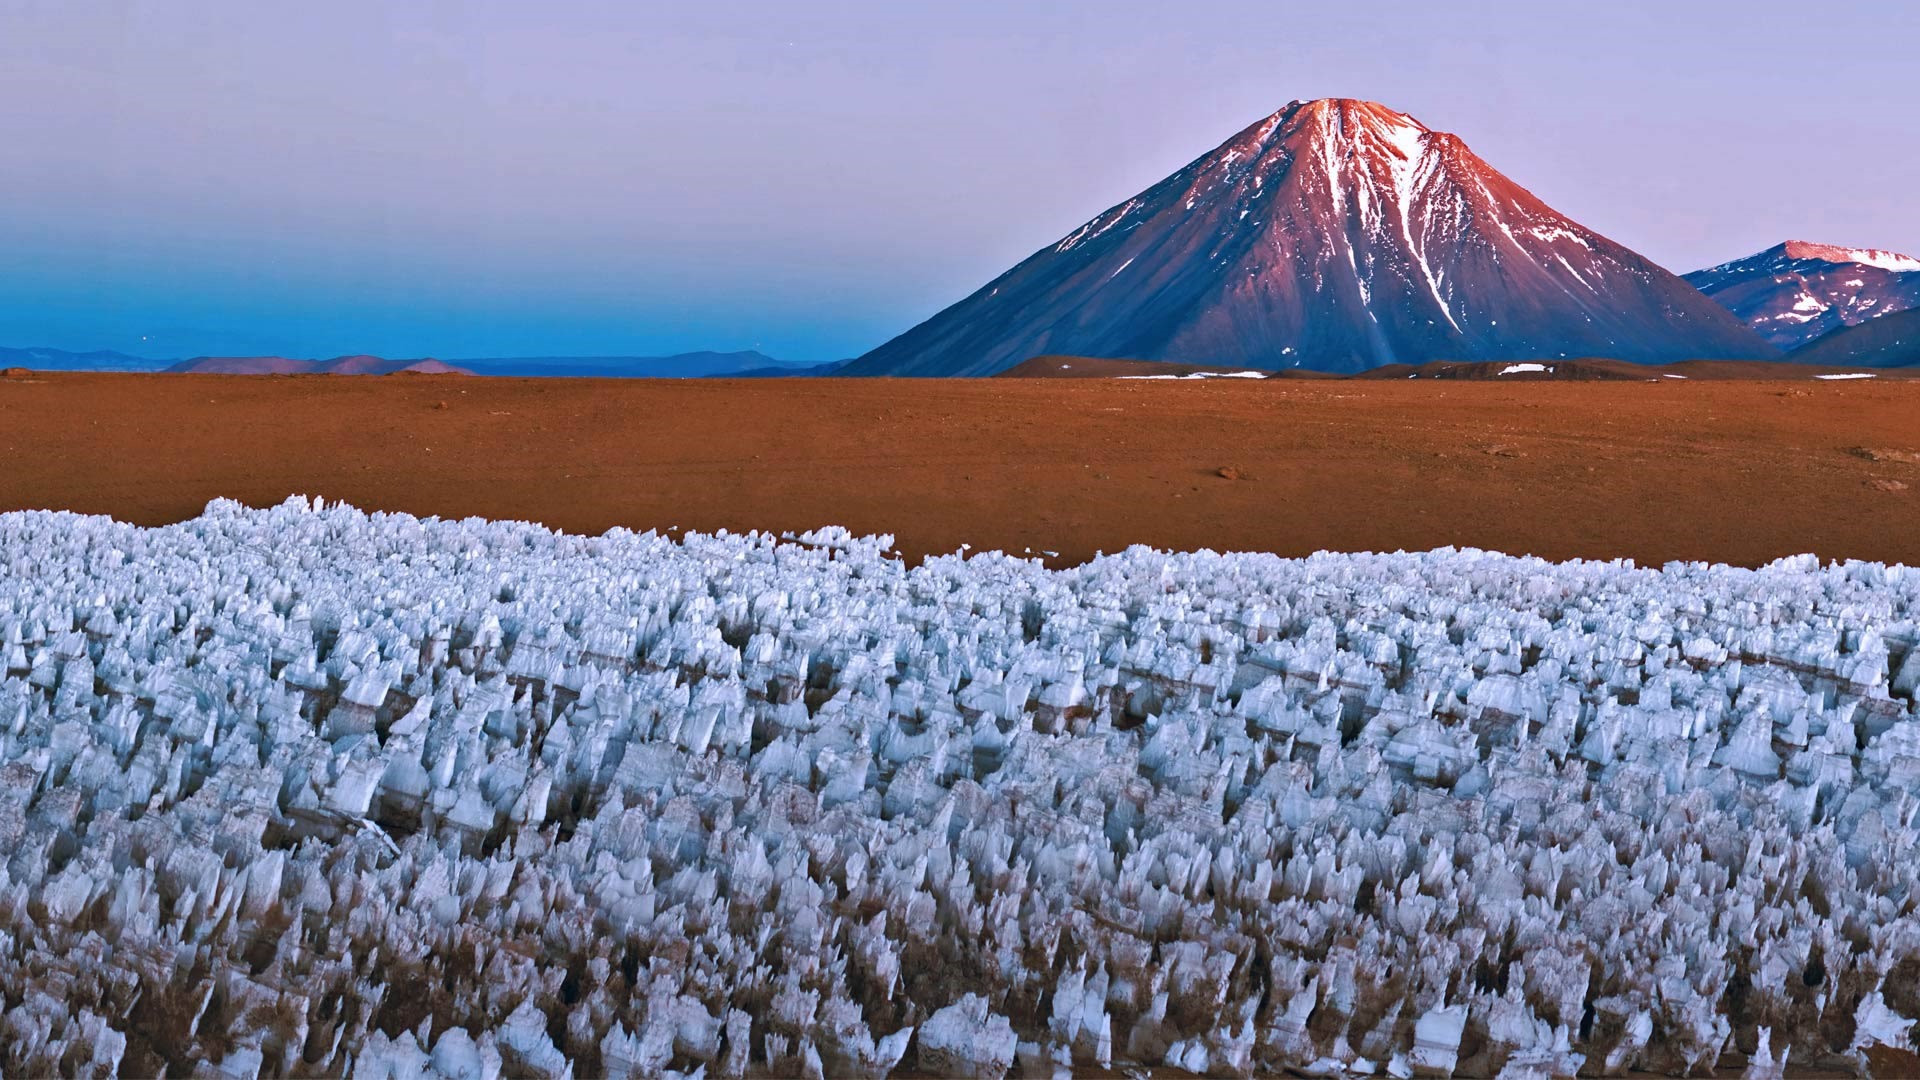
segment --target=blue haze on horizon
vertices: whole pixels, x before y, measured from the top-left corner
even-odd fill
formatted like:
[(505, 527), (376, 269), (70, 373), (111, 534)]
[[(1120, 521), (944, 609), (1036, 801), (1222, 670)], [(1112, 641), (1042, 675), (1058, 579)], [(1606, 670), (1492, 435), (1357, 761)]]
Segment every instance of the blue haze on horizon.
[(1791, 239), (1920, 252), (1920, 83), (1911, 78), (1920, 4), (1891, 0), (1824, 6), (1768, 0), (1295, 4), (1270, 0), (881, 2), (346, 0), (308, 6), (236, 0), (12, 0), (0, 13), (0, 343), (143, 354), (599, 355), (755, 348), (786, 360), (823, 361), (859, 354), (904, 330), (1292, 99), (1337, 96), (1378, 100), (1449, 132), (1554, 207), (1680, 273)]

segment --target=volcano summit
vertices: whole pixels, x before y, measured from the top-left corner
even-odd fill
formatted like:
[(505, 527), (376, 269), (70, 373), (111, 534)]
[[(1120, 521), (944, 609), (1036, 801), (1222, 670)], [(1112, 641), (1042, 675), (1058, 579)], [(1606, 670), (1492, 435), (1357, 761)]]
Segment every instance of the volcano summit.
[(1391, 363), (1435, 360), (1514, 360), (1592, 356), (1647, 362), (1701, 358), (1762, 359), (1779, 352), (1729, 313), (1667, 270), (1557, 213), (1473, 154), (1461, 140), (1378, 103), (1326, 98), (1289, 104), (1143, 193), (1101, 214), (953, 306), (855, 361), (844, 373), (875, 375), (987, 375), (1045, 353), (1352, 372)]

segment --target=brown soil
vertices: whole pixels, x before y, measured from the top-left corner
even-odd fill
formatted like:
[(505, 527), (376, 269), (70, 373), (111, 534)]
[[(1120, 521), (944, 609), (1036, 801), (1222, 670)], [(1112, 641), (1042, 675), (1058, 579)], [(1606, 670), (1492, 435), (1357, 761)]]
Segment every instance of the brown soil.
[(837, 380), (362, 379), (58, 373), (0, 383), (0, 510), (59, 507), (157, 525), (194, 516), (210, 498), (225, 496), (264, 506), (297, 492), (419, 514), (528, 518), (591, 534), (613, 526), (798, 530), (828, 524), (895, 535), (909, 557), (973, 547), (1060, 552), (1060, 563), (1137, 543), (1185, 549), (1311, 551), (1470, 545), (1540, 555), (1759, 562), (1798, 552), (1920, 564), (1920, 439), (1920, 386), (1910, 382), (1629, 382)]
[[(1042, 355), (996, 374), (993, 378), (1015, 378), (1074, 379), (1186, 375), (1198, 373), (1229, 374), (1254, 370), (1244, 367), (1218, 366), (1155, 361), (1112, 359), (1063, 355)], [(1305, 379), (1338, 379), (1344, 376), (1322, 372), (1298, 369), (1267, 372), (1268, 378)]]

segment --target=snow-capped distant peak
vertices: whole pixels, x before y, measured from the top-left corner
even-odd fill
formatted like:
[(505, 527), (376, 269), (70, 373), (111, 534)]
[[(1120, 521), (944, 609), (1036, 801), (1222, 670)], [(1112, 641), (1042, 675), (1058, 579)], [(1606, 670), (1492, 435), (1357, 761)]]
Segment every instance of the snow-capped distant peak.
[(1783, 247), (1785, 255), (1792, 259), (1813, 259), (1836, 263), (1852, 263), (1897, 272), (1920, 271), (1920, 259), (1898, 253), (1877, 249), (1860, 249), (1790, 240)]
[(1738, 260), (1687, 275), (1686, 279), (1781, 348), (1796, 349), (1843, 328), (1920, 306), (1920, 259), (1888, 250), (1788, 241)]

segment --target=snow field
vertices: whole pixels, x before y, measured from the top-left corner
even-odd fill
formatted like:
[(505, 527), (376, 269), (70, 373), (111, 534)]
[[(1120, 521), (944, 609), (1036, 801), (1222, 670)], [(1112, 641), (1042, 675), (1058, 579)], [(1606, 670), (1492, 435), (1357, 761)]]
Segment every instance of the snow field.
[(1155, 381), (1178, 380), (1190, 381), (1217, 378), (1265, 379), (1272, 373), (1262, 371), (1245, 370), (1230, 372), (1193, 372), (1182, 375), (1163, 374), (1157, 375), (1124, 375), (1115, 377), (1122, 380), (1136, 380)]
[(1546, 562), (1475, 551), (1279, 557), (1133, 550), (1060, 572), (997, 553), (908, 567), (885, 556), (891, 541), (828, 528), (783, 543), (766, 534), (565, 536), (523, 523), (420, 520), (295, 499), (266, 511), (216, 501), (197, 520), (158, 530), (56, 512), (0, 515), (0, 973), (6, 1070), (473, 1076), (1000, 1074), (1164, 1061), (1203, 1074), (1542, 1076), (1859, 1062), (1876, 1043), (1905, 1049), (1920, 1002), (1915, 810), (1920, 808), (1920, 572), (1799, 557), (1759, 569)]

